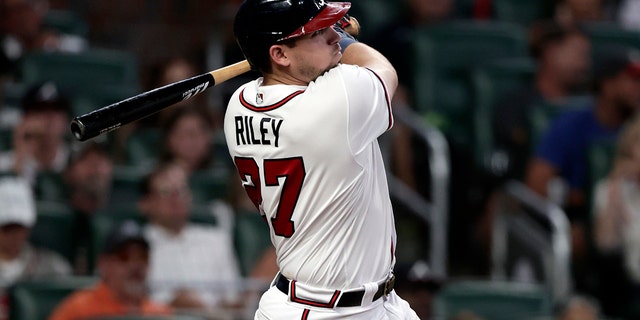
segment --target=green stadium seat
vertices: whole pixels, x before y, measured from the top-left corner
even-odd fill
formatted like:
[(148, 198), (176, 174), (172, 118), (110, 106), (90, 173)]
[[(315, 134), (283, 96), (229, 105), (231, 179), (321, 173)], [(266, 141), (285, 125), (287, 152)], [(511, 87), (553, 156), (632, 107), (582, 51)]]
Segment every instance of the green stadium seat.
[(67, 201), (66, 187), (61, 173), (52, 171), (42, 171), (37, 173), (34, 189), (35, 194), (35, 198), (40, 201), (58, 201), (62, 202)]
[(3, 84), (2, 90), (2, 108), (22, 109), (21, 102), (23, 96), (27, 92), (27, 87), (24, 83), (16, 82), (8, 82), (8, 81)]
[(10, 313), (9, 320), (45, 320), (56, 307), (65, 298), (74, 291), (90, 287), (96, 283), (97, 278), (91, 277), (67, 276), (69, 277), (63, 277), (40, 279), (18, 282), (9, 292)]
[(524, 26), (528, 26), (533, 22), (550, 18), (553, 16), (555, 2), (548, 0), (493, 0), (493, 17), (497, 20), (520, 24)]
[(496, 21), (477, 21), (457, 20), (422, 28), (416, 31), (414, 41), (414, 88), (412, 88), (416, 109), (441, 130), (456, 144), (467, 145), (471, 142), (472, 124), (473, 93), (471, 78), (471, 69), (489, 63), (497, 59), (508, 57), (520, 57), (527, 56), (526, 30), (520, 25)]
[(616, 23), (610, 22), (591, 22), (583, 25), (584, 29), (591, 40), (593, 56), (597, 57), (610, 47), (615, 46), (629, 47), (637, 49), (640, 49), (640, 31), (637, 30), (627, 29)]
[(252, 211), (236, 212), (234, 228), (234, 244), (243, 276), (249, 275), (255, 263), (259, 260), (266, 248), (271, 247), (269, 228), (259, 213)]
[(136, 129), (128, 138), (125, 144), (126, 160), (126, 164), (133, 166), (153, 166), (158, 162), (160, 155), (159, 153), (162, 145), (162, 133), (160, 129), (152, 128), (148, 128), (146, 129)]
[(19, 68), (20, 81), (27, 84), (35, 83), (48, 80), (53, 81), (65, 89), (75, 92), (83, 89), (90, 90), (97, 87), (107, 88), (129, 86), (138, 89), (139, 83), (137, 60), (132, 53), (117, 50), (93, 49), (78, 53), (68, 53), (40, 51), (31, 53), (24, 57)]
[(497, 170), (497, 168), (492, 168), (496, 150), (494, 145), (492, 127), (492, 119), (493, 109), (499, 99), (507, 92), (514, 89), (532, 84), (536, 68), (534, 60), (528, 57), (521, 57), (517, 58), (509, 58), (501, 59), (480, 68), (474, 69), (472, 76), (472, 82), (476, 104), (473, 111), (474, 121), (474, 129), (473, 144), (476, 163), (482, 167), (491, 171)]
[(48, 11), (44, 18), (43, 23), (44, 27), (52, 29), (64, 34), (69, 34), (78, 36), (84, 38), (88, 36), (89, 27), (86, 21), (78, 13), (68, 10), (54, 9)]
[(111, 196), (109, 203), (109, 207), (116, 210), (120, 208), (128, 208), (135, 205), (138, 200), (141, 199), (141, 185), (146, 176), (150, 173), (153, 168), (151, 167), (121, 165), (114, 166), (112, 181)]
[(229, 179), (237, 177), (231, 172), (222, 167), (218, 167), (213, 169), (196, 171), (189, 177), (189, 184), (191, 188), (194, 203), (208, 203), (215, 200), (224, 199), (228, 196)]
[(13, 129), (9, 128), (1, 128), (0, 131), (0, 152), (4, 151), (8, 151), (12, 149), (13, 147), (13, 141), (12, 143), (13, 135)]
[(106, 88), (102, 88), (98, 86), (98, 87), (75, 91), (71, 99), (71, 110), (73, 117), (82, 115), (98, 109), (126, 99), (136, 95), (140, 92), (138, 88), (133, 86), (115, 86)]
[(391, 0), (356, 0), (351, 1), (352, 5), (349, 14), (358, 19), (362, 28), (359, 38), (364, 39), (369, 39), (374, 36), (376, 31), (395, 20), (400, 15), (401, 7), (397, 1)]
[(71, 263), (74, 252), (74, 223), (75, 219), (73, 209), (65, 203), (45, 201), (36, 201), (37, 220), (30, 234), (30, 242), (37, 246), (47, 248), (60, 254)]
[(471, 312), (482, 319), (491, 320), (536, 319), (553, 315), (553, 306), (551, 296), (541, 285), (509, 282), (501, 282), (478, 280), (459, 280), (446, 284), (436, 293), (433, 303), (433, 320), (444, 320), (452, 318), (461, 312), (466, 311)]

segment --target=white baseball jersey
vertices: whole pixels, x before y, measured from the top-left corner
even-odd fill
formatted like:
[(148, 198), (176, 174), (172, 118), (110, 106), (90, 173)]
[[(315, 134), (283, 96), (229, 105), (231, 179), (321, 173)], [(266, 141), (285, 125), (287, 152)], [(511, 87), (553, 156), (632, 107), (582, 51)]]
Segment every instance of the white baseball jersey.
[(270, 228), (272, 242), (276, 248), (278, 265), (283, 275), (298, 282), (321, 288), (337, 289), (356, 288), (365, 283), (385, 280), (393, 266), (396, 238), (395, 227), (383, 161), (377, 138), (392, 126), (393, 120), (388, 92), (382, 80), (371, 70), (351, 65), (338, 65), (306, 86), (280, 85), (261, 86), (262, 77), (239, 88), (231, 98), (225, 115), (224, 128), (227, 145), (249, 196), (259, 208)]

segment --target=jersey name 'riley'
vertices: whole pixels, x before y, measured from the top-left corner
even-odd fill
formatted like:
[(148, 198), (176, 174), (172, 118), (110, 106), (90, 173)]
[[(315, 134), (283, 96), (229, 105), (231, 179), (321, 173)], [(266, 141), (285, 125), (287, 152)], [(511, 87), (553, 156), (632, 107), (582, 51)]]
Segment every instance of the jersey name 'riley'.
[(279, 145), (279, 134), (281, 126), (284, 120), (269, 117), (255, 118), (252, 116), (235, 116), (236, 145), (273, 145), (277, 148)]

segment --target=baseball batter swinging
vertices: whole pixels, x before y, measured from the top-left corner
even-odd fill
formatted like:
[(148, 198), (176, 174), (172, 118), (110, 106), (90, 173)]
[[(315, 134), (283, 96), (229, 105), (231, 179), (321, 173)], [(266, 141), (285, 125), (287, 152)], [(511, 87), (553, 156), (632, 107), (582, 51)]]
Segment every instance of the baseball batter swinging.
[(393, 67), (383, 55), (366, 45), (356, 41), (334, 25), (344, 17), (352, 4), (345, 2), (326, 2), (322, 0), (246, 0), (241, 5), (235, 19), (234, 32), (238, 43), (253, 69), (261, 72), (263, 76), (240, 87), (231, 98), (225, 114), (224, 129), (227, 144), (245, 190), (268, 224), (280, 271), (261, 298), (255, 319), (418, 319), (414, 311), (393, 290), (396, 237), (393, 213), (388, 190), (383, 160), (377, 138), (392, 127), (393, 120), (390, 100), (397, 86), (397, 76)]

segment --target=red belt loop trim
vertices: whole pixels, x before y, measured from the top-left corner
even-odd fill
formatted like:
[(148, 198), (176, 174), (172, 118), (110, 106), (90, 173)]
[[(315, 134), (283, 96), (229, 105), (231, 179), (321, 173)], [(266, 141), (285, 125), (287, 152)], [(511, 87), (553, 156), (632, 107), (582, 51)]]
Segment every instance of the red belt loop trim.
[(291, 301), (312, 306), (318, 307), (329, 308), (334, 308), (335, 305), (340, 295), (341, 291), (336, 289), (329, 303), (323, 303), (304, 299), (296, 297), (295, 291), (295, 287), (296, 281), (291, 279), (291, 284), (290, 293)]

